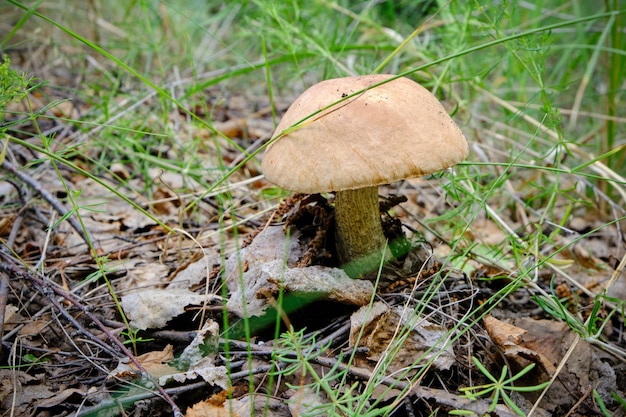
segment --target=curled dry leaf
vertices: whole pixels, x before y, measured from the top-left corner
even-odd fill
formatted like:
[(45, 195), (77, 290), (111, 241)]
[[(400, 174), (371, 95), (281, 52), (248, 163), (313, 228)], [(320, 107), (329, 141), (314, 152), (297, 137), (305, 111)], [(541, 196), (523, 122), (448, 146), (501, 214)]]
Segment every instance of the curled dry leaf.
[(225, 269), (227, 285), (231, 294), (227, 303), (228, 309), (238, 315), (261, 316), (272, 303), (263, 295), (282, 287), (285, 291), (300, 294), (314, 294), (323, 299), (356, 305), (364, 305), (369, 302), (374, 291), (373, 285), (370, 281), (350, 279), (342, 269), (320, 266), (312, 266), (304, 268), (293, 267), (304, 253), (299, 243), (299, 233), (295, 230), (289, 237), (284, 234), (282, 226), (268, 226), (254, 238), (251, 244), (229, 258)]
[[(489, 315), (482, 320), (491, 339), (503, 352), (506, 357), (514, 362), (521, 368), (526, 367), (530, 362), (534, 363), (550, 377), (555, 373), (555, 367), (549, 358), (545, 356), (542, 352), (534, 350), (525, 345), (523, 336), (528, 333), (526, 330), (508, 323), (499, 320)], [(544, 343), (543, 349), (551, 349), (551, 347)]]
[[(146, 353), (137, 357), (137, 359), (144, 369), (154, 378), (158, 378), (176, 372), (176, 368), (170, 365), (174, 359), (173, 350), (173, 345), (168, 345), (161, 351), (154, 351)], [(111, 377), (123, 379), (127, 379), (138, 376), (137, 373), (137, 367), (126, 358), (122, 358), (115, 369), (111, 373)]]

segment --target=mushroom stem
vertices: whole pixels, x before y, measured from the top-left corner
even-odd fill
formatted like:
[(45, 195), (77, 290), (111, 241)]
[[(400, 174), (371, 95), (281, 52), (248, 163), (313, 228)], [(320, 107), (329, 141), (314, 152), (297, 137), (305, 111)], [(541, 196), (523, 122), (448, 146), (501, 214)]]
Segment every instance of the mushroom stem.
[(348, 190), (336, 192), (335, 200), (336, 246), (339, 259), (345, 272), (352, 278), (356, 278), (377, 269), (384, 255), (384, 262), (392, 258), (391, 253), (387, 246), (381, 223), (378, 196), (378, 187), (374, 186), (352, 190)]

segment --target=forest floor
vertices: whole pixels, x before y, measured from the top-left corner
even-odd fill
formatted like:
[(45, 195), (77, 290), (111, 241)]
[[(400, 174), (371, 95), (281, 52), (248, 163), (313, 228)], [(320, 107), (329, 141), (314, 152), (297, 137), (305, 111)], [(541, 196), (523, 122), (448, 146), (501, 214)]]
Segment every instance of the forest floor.
[[(463, 198), (450, 187), (472, 163), (439, 176), (412, 179), (380, 188), (382, 219), (388, 238), (405, 239), (409, 245), (397, 260), (361, 280), (348, 279), (339, 267), (333, 244), (333, 194), (308, 196), (289, 194), (266, 181), (260, 171), (261, 154), (247, 158), (273, 136), (275, 123), (300, 91), (292, 90), (279, 97), (217, 84), (204, 89), (193, 115), (212, 119), (210, 128), (191, 123), (188, 111), (170, 105), (163, 142), (124, 142), (123, 135), (149, 129), (151, 117), (123, 130), (106, 123), (82, 123), (100, 110), (71, 93), (91, 83), (74, 77), (71, 65), (45, 66), (39, 57), (9, 50), (12, 66), (46, 83), (31, 89), (5, 108), (0, 173), (0, 416), (163, 416), (178, 412), (186, 416), (225, 416), (366, 415), (419, 416), (444, 415), (624, 416), (626, 408), (625, 251), (623, 207), (604, 201), (562, 213), (564, 224), (538, 223), (529, 196), (520, 191), (517, 200), (492, 208), (491, 217), (472, 218), (458, 240), (450, 230), (429, 227), (437, 219), (465, 222)], [(517, 191), (538, 180), (533, 170), (519, 171), (502, 185)], [(128, 96), (116, 97), (125, 113), (156, 105), (156, 94), (134, 102), (135, 108), (126, 107)], [(473, 251), (475, 242), (522, 258), (496, 262), (493, 253)], [(184, 165), (189, 140), (201, 144), (194, 149), (195, 166)], [(92, 146), (92, 138), (109, 128), (109, 146)], [(576, 189), (576, 181), (561, 180), (560, 187)], [(121, 157), (113, 163), (106, 153), (114, 149)], [(538, 226), (546, 241), (533, 241)], [(198, 171), (205, 183), (187, 174)], [(128, 95), (138, 97), (130, 84)]]

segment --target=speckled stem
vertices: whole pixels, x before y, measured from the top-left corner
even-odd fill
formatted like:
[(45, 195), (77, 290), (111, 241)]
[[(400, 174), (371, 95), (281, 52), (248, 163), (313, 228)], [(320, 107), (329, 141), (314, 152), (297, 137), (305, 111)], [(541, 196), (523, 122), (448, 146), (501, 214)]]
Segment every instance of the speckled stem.
[(357, 278), (377, 269), (384, 255), (385, 261), (391, 260), (391, 254), (387, 246), (381, 223), (378, 198), (378, 187), (368, 187), (359, 189), (336, 192), (335, 202), (336, 244), (338, 256), (343, 268), (350, 277)]

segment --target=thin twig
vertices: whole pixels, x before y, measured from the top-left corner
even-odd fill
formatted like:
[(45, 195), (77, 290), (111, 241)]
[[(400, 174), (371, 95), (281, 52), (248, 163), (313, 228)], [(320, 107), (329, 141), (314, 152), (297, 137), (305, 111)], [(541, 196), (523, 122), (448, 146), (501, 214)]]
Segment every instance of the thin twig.
[[(8, 297), (8, 279), (5, 273), (0, 273), (0, 337), (1, 339), (4, 333), (5, 311), (7, 303)], [(2, 345), (0, 343), (0, 354), (2, 350)]]
[(41, 185), (38, 181), (21, 171), (14, 165), (5, 159), (2, 163), (1, 167), (14, 175), (28, 186), (41, 195), (59, 214), (62, 218), (66, 217), (70, 224), (88, 246), (90, 246), (90, 243), (95, 243), (89, 235), (89, 232), (83, 229), (78, 221), (72, 216), (68, 216), (69, 210), (57, 199)]
[[(26, 201), (30, 199), (25, 198), (26, 189), (19, 186), (16, 182), (11, 179), (8, 179), (7, 182), (13, 186), (16, 190), (21, 204), (21, 206), (16, 216), (13, 221), (12, 227), (8, 237), (5, 245), (7, 249), (12, 248), (17, 238), (24, 218), (23, 214), (27, 207)], [(4, 248), (0, 248), (0, 250), (4, 250)]]
[(45, 295), (48, 299), (57, 309), (79, 332), (92, 341), (101, 348), (108, 352), (112, 357), (119, 357), (121, 356), (119, 352), (113, 349), (101, 340), (88, 331), (81, 325), (76, 320), (61, 304), (51, 293), (50, 295), (49, 287), (43, 287), (37, 283), (34, 283), (37, 289), (40, 293)]

